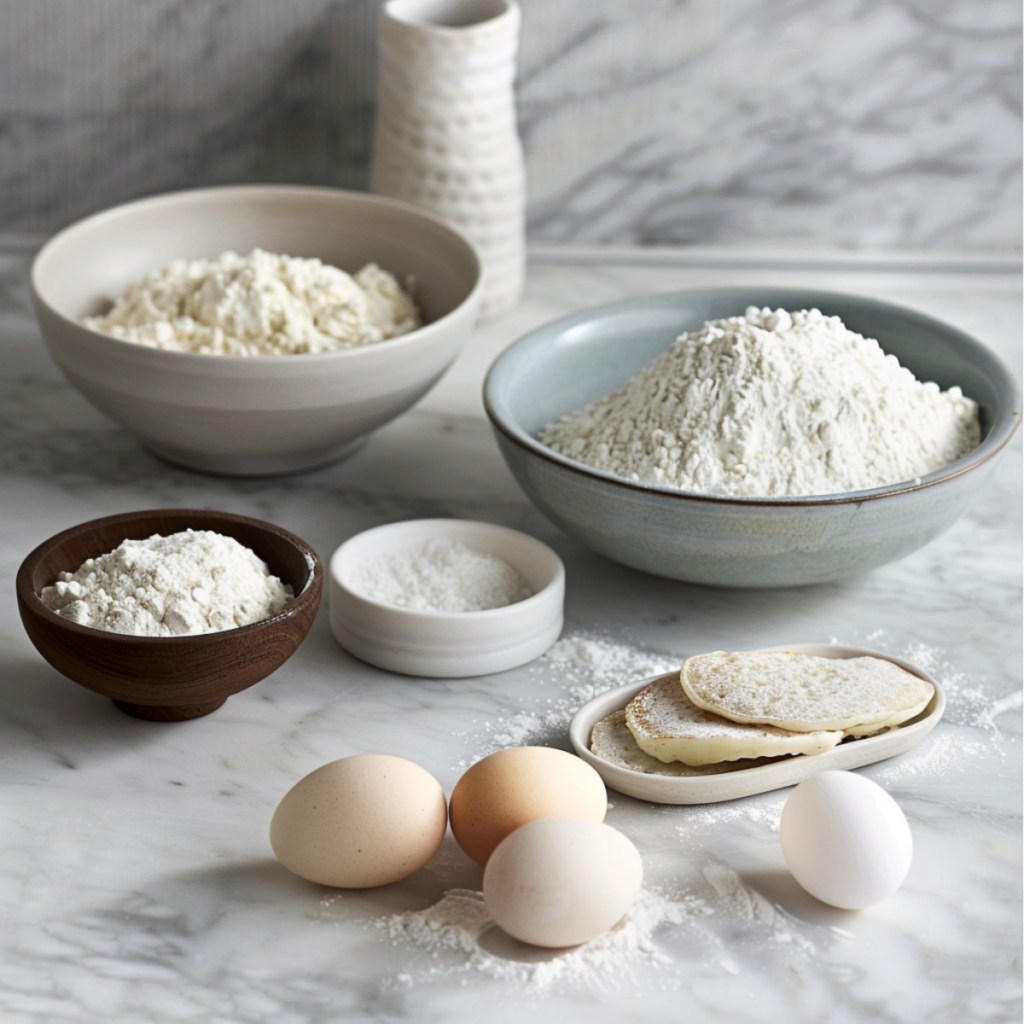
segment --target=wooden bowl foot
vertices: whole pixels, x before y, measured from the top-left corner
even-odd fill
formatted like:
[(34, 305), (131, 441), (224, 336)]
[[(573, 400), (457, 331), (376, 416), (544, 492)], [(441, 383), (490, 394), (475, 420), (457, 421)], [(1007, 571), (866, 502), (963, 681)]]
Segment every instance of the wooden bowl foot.
[(172, 706), (155, 706), (132, 703), (115, 699), (111, 702), (122, 712), (133, 717), (150, 721), (167, 722), (190, 720), (208, 715), (222, 706), (227, 697), (207, 703), (190, 705)]

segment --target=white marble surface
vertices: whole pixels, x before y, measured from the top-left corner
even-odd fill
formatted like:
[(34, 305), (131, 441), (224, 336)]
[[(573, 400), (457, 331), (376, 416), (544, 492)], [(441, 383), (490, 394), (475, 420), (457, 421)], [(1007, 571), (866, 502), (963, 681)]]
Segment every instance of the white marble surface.
[[(219, 480), (168, 468), (83, 402), (60, 378), (41, 348), (25, 297), (23, 255), (0, 256), (0, 916), (0, 1016), (5, 1022), (326, 1021), (720, 1021), (1019, 1021), (1021, 1010), (1021, 443), (1017, 437), (988, 490), (945, 536), (899, 563), (847, 583), (770, 593), (721, 592), (646, 577), (593, 556), (531, 509), (504, 467), (482, 416), (478, 385), (494, 354), (525, 329), (566, 311), (626, 295), (710, 283), (767, 282), (838, 288), (884, 296), (951, 320), (992, 344), (1021, 373), (1020, 269), (893, 260), (886, 265), (729, 252), (649, 255), (547, 251), (531, 264), (526, 299), (513, 315), (476, 333), (456, 367), (418, 408), (379, 433), (350, 461), (301, 477), (260, 482)], [(930, 667), (949, 691), (948, 716), (918, 749), (864, 771), (894, 794), (909, 817), (917, 850), (909, 879), (893, 898), (861, 914), (832, 910), (804, 896), (784, 870), (777, 829), (781, 792), (711, 807), (658, 807), (614, 795), (609, 817), (643, 852), (654, 927), (647, 948), (622, 941), (618, 954), (555, 954), (531, 964), (523, 949), (485, 937), (485, 951), (427, 949), (379, 927), (388, 914), (421, 911), (453, 888), (479, 888), (480, 874), (449, 839), (426, 870), (390, 888), (348, 893), (324, 890), (291, 876), (272, 859), (266, 832), (274, 805), (296, 779), (328, 760), (362, 751), (397, 752), (426, 766), (449, 792), (467, 763), (509, 741), (566, 745), (567, 716), (586, 693), (671, 664), (695, 650), (833, 639), (904, 653)], [(18, 563), (37, 543), (66, 526), (107, 513), (167, 505), (213, 507), (269, 518), (308, 539), (324, 557), (356, 531), (387, 521), (434, 515), (478, 518), (522, 528), (554, 546), (568, 566), (566, 647), (606, 659), (544, 660), (497, 676), (456, 681), (401, 678), (359, 664), (334, 644), (324, 607), (306, 643), (277, 673), (203, 720), (171, 725), (137, 722), (57, 674), (34, 652), (17, 619), (13, 582)]]
[[(1015, 0), (727, 0), (522, 0), (523, 24), (519, 61), (519, 125), (526, 155), (530, 234), (533, 240), (661, 244), (783, 242), (824, 246), (1013, 249), (1021, 245), (1021, 5)], [(361, 0), (219, 0), (217, 4), (124, 0), (0, 0), (0, 231), (47, 232), (94, 210), (144, 194), (200, 185), (271, 181), (365, 187), (375, 96), (376, 4)]]
[(529, 229), (532, 238), (567, 242), (702, 243), (799, 242), (823, 245), (999, 248), (1020, 245), (1020, 157), (1019, 71), (1012, 68), (1020, 8), (994, 2), (901, 4), (880, 0), (780, 4), (766, 0), (694, 0), (690, 2), (531, 4), (524, 25), (521, 111), (531, 188)]

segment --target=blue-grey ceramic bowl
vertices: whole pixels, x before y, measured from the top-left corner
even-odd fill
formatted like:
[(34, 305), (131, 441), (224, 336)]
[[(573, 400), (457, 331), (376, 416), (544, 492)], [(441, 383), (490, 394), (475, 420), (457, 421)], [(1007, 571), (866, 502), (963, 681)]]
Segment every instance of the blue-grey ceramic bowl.
[[(952, 524), (980, 491), (1020, 420), (1021, 392), (1006, 366), (985, 345), (956, 328), (915, 311), (878, 300), (839, 293), (786, 288), (750, 287), (707, 289), (621, 301), (573, 314), (525, 335), (502, 354), (491, 367), (484, 385), (485, 405), (505, 460), (528, 497), (558, 526), (607, 558), (656, 575), (708, 585), (738, 588), (784, 587), (834, 580), (866, 572), (920, 548)], [(630, 482), (558, 455), (538, 442), (537, 433), (549, 423), (618, 388), (652, 362), (682, 332), (699, 328), (705, 321), (740, 314), (750, 305), (794, 310), (814, 307), (841, 318), (850, 329), (876, 339), (920, 380), (936, 381), (944, 390), (956, 384), (980, 405), (983, 439), (979, 448), (960, 460), (920, 479), (871, 490), (808, 497), (738, 498), (703, 495)]]

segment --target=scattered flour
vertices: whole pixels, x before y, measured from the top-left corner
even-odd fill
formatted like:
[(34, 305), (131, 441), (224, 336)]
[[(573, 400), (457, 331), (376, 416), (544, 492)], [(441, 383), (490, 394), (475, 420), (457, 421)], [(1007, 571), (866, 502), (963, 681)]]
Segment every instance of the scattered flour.
[(245, 356), (327, 352), (375, 343), (417, 329), (421, 324), (420, 313), (410, 295), (400, 287), (394, 276), (371, 263), (352, 276), (317, 259), (292, 258), (255, 249), (245, 257), (229, 251), (212, 260), (179, 260), (133, 284), (105, 315), (84, 319), (88, 327), (143, 346), (191, 353)]
[(708, 322), (699, 330), (681, 335), (653, 364), (617, 391), (545, 427), (539, 440), (562, 455), (625, 479), (699, 493), (745, 496), (815, 495), (861, 490), (913, 480), (955, 461), (980, 444), (978, 406), (955, 386), (942, 393), (936, 384), (919, 382), (875, 341), (848, 330), (838, 317), (827, 317), (815, 309), (793, 312), (748, 307), (745, 315)]
[[(551, 686), (555, 693), (542, 699), (521, 697), (522, 709), (509, 711), (502, 718), (475, 723), (482, 733), (474, 756), (458, 760), (454, 767), (461, 772), (486, 755), (507, 747), (531, 744), (564, 745), (570, 720), (581, 705), (608, 689), (678, 669), (684, 656), (663, 654), (581, 631), (563, 638), (530, 668), (544, 686)], [(873, 779), (888, 784), (911, 776), (935, 773), (946, 778), (983, 757), (1008, 758), (1011, 749), (1010, 734), (996, 719), (1024, 708), (1024, 694), (1020, 691), (994, 699), (956, 667), (941, 650), (916, 642), (892, 642), (882, 628), (863, 636), (830, 641), (868, 647), (906, 659), (934, 676), (947, 696), (947, 709), (942, 723), (920, 746), (873, 768)], [(707, 823), (737, 815), (762, 821), (776, 832), (778, 811), (763, 810), (748, 800), (687, 809), (687, 822), (696, 826), (703, 815)], [(946, 732), (949, 726), (959, 727), (956, 733)]]
[[(984, 729), (994, 737), (1003, 733), (995, 719), (1005, 712), (1020, 709), (1024, 704), (1024, 692), (1019, 690), (1000, 698), (994, 698), (952, 663), (944, 650), (916, 641), (901, 644), (890, 639), (883, 628), (869, 633), (864, 642), (878, 650), (901, 658), (931, 674), (939, 683), (947, 698), (947, 706), (942, 723)], [(855, 640), (849, 642), (858, 644), (862, 641)]]
[(508, 747), (536, 744), (562, 744), (565, 740), (570, 720), (580, 706), (605, 690), (679, 668), (682, 657), (661, 654), (585, 632), (562, 637), (529, 670), (539, 678), (542, 685), (552, 684), (559, 692), (543, 700), (531, 699), (522, 710), (510, 712), (499, 720), (478, 723), (484, 734), (480, 748), (473, 758), (460, 760), (455, 767), (461, 771), (489, 754)]
[(440, 539), (429, 539), (415, 546), (381, 553), (368, 559), (353, 570), (349, 582), (353, 590), (365, 597), (383, 603), (412, 610), (442, 612), (469, 612), (499, 608), (524, 600), (533, 594), (530, 586), (513, 566), (493, 554), (474, 550), (461, 543)]
[(87, 560), (75, 573), (61, 572), (55, 585), (43, 589), (40, 596), (44, 605), (72, 622), (117, 633), (156, 637), (217, 632), (260, 621), (278, 613), (292, 597), (291, 588), (269, 573), (266, 564), (238, 541), (215, 532), (187, 530), (164, 537), (156, 534), (145, 540), (127, 540), (109, 553)]
[(777, 905), (772, 903), (758, 891), (747, 886), (737, 872), (721, 863), (714, 862), (704, 868), (703, 875), (725, 904), (723, 909), (739, 919), (769, 925), (776, 940), (784, 943), (793, 941), (803, 944), (809, 953), (814, 951), (813, 945), (793, 932), (797, 924), (794, 918)]
[(1003, 715), (1020, 710), (1024, 705), (1024, 692), (1018, 690), (1001, 697), (993, 697), (952, 662), (944, 651), (917, 641), (902, 643), (890, 637), (885, 629), (876, 629), (862, 638), (831, 641), (862, 645), (902, 658), (932, 675), (946, 694), (947, 704), (942, 722), (920, 745), (901, 755), (873, 767), (872, 778), (883, 785), (892, 785), (914, 779), (952, 780), (968, 774), (975, 775), (983, 763), (996, 768), (1016, 754), (1015, 735), (996, 719)]
[[(375, 919), (373, 924), (392, 945), (408, 945), (431, 952), (435, 957), (431, 971), (437, 975), (476, 973), (513, 984), (521, 990), (537, 993), (556, 988), (582, 987), (598, 991), (622, 988), (639, 981), (638, 972), (647, 967), (663, 974), (672, 961), (655, 943), (656, 932), (674, 925), (680, 925), (690, 917), (710, 912), (700, 899), (673, 899), (643, 888), (623, 921), (604, 935), (588, 943), (566, 950), (542, 950), (522, 944), (501, 933), (484, 905), (482, 892), (455, 889), (447, 891), (440, 901), (422, 911)], [(398, 984), (411, 985), (420, 980), (410, 971), (398, 976)], [(438, 955), (448, 952), (459, 954), (445, 963)]]
[[(804, 962), (814, 955), (817, 947), (805, 934), (828, 931), (800, 922), (745, 883), (733, 869), (714, 861), (703, 869), (703, 881), (695, 880), (692, 893), (660, 891), (644, 886), (627, 915), (608, 933), (588, 943), (565, 950), (541, 950), (515, 941), (499, 931), (484, 904), (482, 893), (463, 889), (448, 890), (437, 903), (423, 910), (373, 919), (371, 923), (392, 946), (409, 946), (430, 954), (429, 966), (403, 970), (395, 980), (398, 985), (410, 987), (426, 979), (476, 974), (513, 984), (517, 990), (534, 995), (555, 990), (577, 989), (604, 992), (634, 988), (640, 991), (656, 986), (669, 991), (684, 984), (685, 972), (674, 963), (666, 948), (685, 946), (688, 960), (697, 955), (734, 975), (741, 972), (736, 956), (748, 948), (759, 961), (770, 946)], [(722, 937), (722, 924), (727, 925), (728, 943)]]
[(779, 832), (782, 809), (788, 790), (779, 793), (711, 804), (689, 805), (683, 809), (676, 831), (679, 838), (689, 840), (706, 840), (712, 829), (724, 824), (734, 826), (739, 823), (748, 822), (756, 828), (775, 834)]
[(996, 719), (1005, 712), (1020, 711), (1024, 706), (1024, 692), (1017, 691), (993, 702), (990, 706), (979, 713), (976, 720), (978, 725), (991, 731), (998, 732), (999, 728)]

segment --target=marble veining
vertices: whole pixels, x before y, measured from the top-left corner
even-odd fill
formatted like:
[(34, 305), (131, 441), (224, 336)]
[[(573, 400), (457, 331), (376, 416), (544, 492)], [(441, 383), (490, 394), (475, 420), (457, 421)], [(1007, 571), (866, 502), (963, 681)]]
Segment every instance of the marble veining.
[(631, 5), (539, 6), (525, 23), (524, 53), (533, 54), (547, 41), (547, 60), (525, 66), (520, 88), (523, 129), (531, 176), (530, 230), (535, 239), (688, 243), (798, 240), (845, 246), (994, 247), (1019, 245), (1020, 198), (1019, 11), (993, 2), (972, 5), (869, 2), (777, 4), (748, 0), (724, 4), (645, 3), (639, 16)]
[[(527, 169), (528, 229), (532, 240), (657, 244), (792, 243), (848, 247), (1013, 250), (1021, 246), (1021, 8), (1014, 0), (729, 0), (639, 0), (524, 0), (517, 95)], [(279, 181), (361, 188), (367, 184), (375, 95), (377, 7), (363, 0), (299, 0), (284, 7), (269, 0), (221, 0), (216, 4), (98, 0), (76, 5), (60, 0), (0, 0), (0, 232), (47, 233), (85, 214), (143, 194), (218, 183)]]
[(372, 122), (376, 19), (375, 5), (359, 1), (305, 0), (290, 6), (233, 0), (213, 5), (178, 4), (172, 0), (143, 4), (104, 0), (81, 6), (50, 0), (25, 5), (15, 0), (0, 1), (0, 230), (49, 232), (81, 216), (134, 197), (186, 187), (244, 182), (289, 182), (366, 188)]
[[(43, 349), (25, 297), (26, 253), (0, 253), (0, 830), (0, 1018), (19, 1024), (68, 1021), (167, 1022), (490, 1021), (689, 1021), (1008, 1022), (1020, 1019), (1021, 851), (1021, 438), (999, 464), (989, 489), (945, 535), (902, 561), (855, 580), (781, 592), (720, 592), (642, 575), (592, 555), (529, 506), (502, 463), (480, 410), (480, 379), (492, 358), (520, 333), (579, 306), (647, 291), (760, 281), (872, 293), (951, 320), (990, 343), (1021, 373), (1020, 273), (880, 268), (834, 257), (818, 269), (743, 255), (705, 268), (684, 260), (572, 259), (551, 250), (533, 255), (524, 302), (506, 319), (477, 330), (451, 372), (415, 409), (379, 432), (350, 460), (301, 476), (260, 481), (209, 478), (163, 465), (65, 385)], [(299, 777), (328, 760), (362, 751), (395, 752), (425, 765), (449, 792), (468, 763), (506, 742), (568, 745), (566, 726), (572, 710), (595, 690), (655, 672), (697, 650), (832, 639), (902, 655), (927, 667), (948, 691), (948, 715), (918, 748), (863, 770), (898, 799), (914, 830), (915, 861), (906, 884), (893, 898), (861, 914), (832, 910), (802, 894), (784, 868), (777, 836), (783, 792), (707, 807), (661, 807), (612, 794), (608, 821), (628, 834), (643, 854), (648, 887), (666, 906), (648, 949), (599, 974), (556, 976), (559, 957), (488, 939), (489, 961), (456, 948), (433, 952), (393, 936), (387, 916), (428, 907), (452, 888), (479, 889), (480, 872), (449, 839), (425, 870), (397, 885), (357, 893), (322, 889), (291, 876), (272, 859), (266, 832), (276, 802)], [(172, 726), (136, 721), (58, 675), (34, 652), (17, 618), (12, 577), (28, 550), (57, 530), (98, 515), (159, 506), (209, 506), (270, 519), (310, 541), (323, 558), (356, 531), (388, 521), (434, 515), (477, 518), (514, 526), (551, 543), (567, 565), (566, 630), (596, 653), (590, 662), (546, 659), (494, 676), (452, 681), (398, 677), (357, 662), (336, 646), (324, 606), (304, 646), (278, 672), (204, 719)]]

